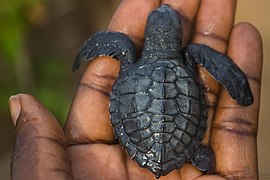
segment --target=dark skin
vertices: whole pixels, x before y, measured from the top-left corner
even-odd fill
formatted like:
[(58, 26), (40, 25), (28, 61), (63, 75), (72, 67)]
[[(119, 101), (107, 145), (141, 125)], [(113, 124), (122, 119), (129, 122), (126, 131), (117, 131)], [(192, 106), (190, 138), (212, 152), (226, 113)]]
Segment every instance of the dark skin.
[[(234, 25), (234, 17), (236, 2), (232, 0), (202, 0), (200, 4), (198, 0), (166, 0), (162, 1), (154, 0), (123, 0), (113, 17), (108, 27), (109, 31), (119, 31), (127, 34), (139, 48), (142, 48), (144, 27), (148, 14), (162, 3), (169, 4), (183, 16), (184, 36), (183, 40), (184, 44), (191, 43), (203, 43), (223, 53), (227, 53), (246, 74), (250, 84), (254, 98), (254, 103), (247, 107), (239, 106), (227, 93), (204, 69), (200, 68), (200, 78), (205, 87), (205, 93), (208, 104), (208, 130), (202, 143), (211, 146), (215, 154), (216, 160), (216, 174), (207, 176), (187, 162), (179, 169), (173, 171), (164, 177), (160, 177), (160, 180), (170, 179), (185, 180), (195, 179), (199, 180), (224, 179), (258, 179), (256, 138), (257, 134), (260, 95), (260, 88), (262, 64), (262, 44), (260, 34), (252, 25), (245, 23)], [(119, 69), (119, 62), (109, 57), (101, 57), (92, 61), (88, 66), (81, 80), (81, 84), (86, 84), (90, 86), (79, 85), (78, 89), (71, 107), (64, 129), (59, 125), (53, 115), (32, 96), (25, 94), (19, 94), (10, 98), (10, 106), (12, 118), (16, 129), (16, 141), (12, 159), (11, 174), (12, 179), (125, 179), (155, 179), (154, 175), (147, 170), (139, 167), (116, 142), (110, 123), (108, 110), (109, 104), (109, 95), (113, 84), (118, 75)]]

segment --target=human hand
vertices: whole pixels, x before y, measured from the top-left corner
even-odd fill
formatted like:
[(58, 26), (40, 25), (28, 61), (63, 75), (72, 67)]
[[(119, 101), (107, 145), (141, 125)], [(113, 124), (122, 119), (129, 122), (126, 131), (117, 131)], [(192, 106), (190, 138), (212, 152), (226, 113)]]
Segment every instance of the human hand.
[[(72, 179), (72, 177), (76, 179), (155, 179), (154, 175), (147, 170), (139, 167), (116, 142), (109, 120), (109, 95), (114, 81), (117, 77), (119, 69), (119, 62), (109, 57), (101, 57), (92, 61), (88, 66), (83, 76), (73, 103), (63, 132), (61, 128), (53, 116), (31, 96), (22, 94), (10, 98), (11, 115), (16, 125), (16, 142), (12, 160), (12, 179)], [(205, 92), (208, 103), (208, 130), (202, 143), (213, 147), (216, 159), (216, 175), (205, 175), (190, 164), (184, 164), (180, 170), (175, 170), (161, 179), (220, 179), (225, 178), (230, 179), (257, 179), (257, 162), (256, 141), (259, 105), (262, 58), (262, 49), (260, 36), (254, 27), (248, 24), (239, 24), (233, 27), (235, 7), (235, 1), (227, 1), (203, 0), (200, 5), (198, 0), (185, 0), (179, 1), (171, 0), (161, 2), (169, 4), (183, 16), (182, 20), (184, 28), (184, 44), (189, 42), (205, 44), (223, 53), (228, 49), (228, 54), (243, 71), (247, 74), (254, 97), (254, 102), (251, 106), (245, 107), (239, 106), (223, 89), (219, 90), (219, 84), (209, 76), (207, 72), (200, 68), (200, 76), (205, 85)], [(124, 0), (113, 17), (108, 27), (109, 31), (119, 31), (127, 34), (135, 43), (138, 47), (142, 48), (144, 27), (148, 13), (160, 6), (160, 1)], [(190, 33), (195, 25), (194, 34)]]

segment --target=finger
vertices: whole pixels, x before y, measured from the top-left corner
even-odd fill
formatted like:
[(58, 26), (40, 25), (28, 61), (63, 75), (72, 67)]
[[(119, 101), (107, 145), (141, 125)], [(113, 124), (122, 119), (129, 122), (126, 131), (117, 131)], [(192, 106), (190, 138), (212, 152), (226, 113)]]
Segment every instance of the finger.
[[(211, 47), (220, 52), (225, 53), (227, 48), (228, 40), (234, 22), (234, 18), (236, 6), (236, 0), (222, 0), (218, 1), (214, 0), (202, 0), (198, 13), (197, 18), (194, 34), (193, 38), (192, 43), (199, 43), (207, 45)], [(200, 67), (199, 72), (200, 77), (204, 85), (205, 93), (206, 98), (208, 107), (208, 127), (202, 144), (207, 144), (209, 143), (211, 124), (213, 117), (216, 105), (219, 89), (219, 85), (205, 69)]]
[(147, 1), (141, 0), (123, 0), (117, 10), (114, 14), (109, 24), (108, 29), (108, 30), (121, 32), (128, 35), (138, 47), (141, 47), (143, 42), (144, 35), (144, 31), (147, 18), (149, 14), (152, 10), (157, 8), (160, 4), (160, 0), (151, 0)]
[(228, 54), (234, 61), (246, 74), (254, 97), (254, 101), (252, 105), (246, 107), (238, 105), (235, 101), (230, 98), (226, 91), (222, 89), (218, 105), (212, 132), (211, 143), (216, 155), (216, 169), (219, 174), (228, 179), (258, 179), (257, 158), (257, 146), (256, 142), (258, 123), (258, 119), (260, 99), (260, 87), (262, 67), (262, 41), (259, 33), (252, 25), (245, 23), (241, 23), (234, 28), (231, 35)]
[[(227, 48), (228, 40), (230, 32), (234, 22), (234, 16), (235, 12), (236, 4), (235, 0), (229, 0), (231, 1), (223, 0), (218, 1), (214, 0), (202, 0), (198, 9), (195, 27), (194, 34), (191, 43), (204, 44), (209, 46), (215, 49), (220, 52), (225, 53)], [(208, 119), (207, 128), (202, 144), (209, 144), (211, 126), (214, 113), (216, 105), (217, 98), (219, 90), (219, 85), (205, 69), (199, 66), (199, 76), (201, 81), (204, 86), (205, 95), (207, 103), (208, 109)], [(185, 168), (190, 165), (188, 164), (184, 164), (180, 172), (183, 179), (189, 179), (191, 172), (198, 177), (203, 173), (199, 172), (197, 170), (193, 165), (192, 168)]]
[(50, 112), (49, 112), (30, 95), (22, 94), (10, 97), (10, 107), (13, 120), (15, 127), (15, 136), (16, 134), (15, 144), (12, 157), (11, 170), (11, 179), (39, 179), (43, 177), (46, 179), (72, 179), (71, 169), (69, 160), (67, 154), (64, 134), (60, 126)]
[[(115, 142), (115, 140), (109, 119), (109, 96), (113, 84), (118, 75), (119, 69), (119, 62), (109, 57), (101, 57), (92, 61), (88, 66), (83, 76), (79, 86), (70, 111), (65, 128), (65, 133), (70, 143), (77, 143), (100, 142), (111, 144)], [(116, 12), (108, 28), (113, 31), (120, 31), (126, 33), (134, 40), (138, 42), (141, 42), (143, 38), (143, 31), (146, 19), (150, 11), (159, 5), (160, 2), (156, 0), (147, 1), (141, 0), (124, 0)]]
[(185, 45), (190, 41), (190, 37), (194, 23), (195, 18), (199, 5), (200, 2), (197, 0), (162, 0), (162, 4), (168, 4), (174, 9), (178, 11), (181, 16), (181, 21), (183, 28), (183, 35), (182, 44)]

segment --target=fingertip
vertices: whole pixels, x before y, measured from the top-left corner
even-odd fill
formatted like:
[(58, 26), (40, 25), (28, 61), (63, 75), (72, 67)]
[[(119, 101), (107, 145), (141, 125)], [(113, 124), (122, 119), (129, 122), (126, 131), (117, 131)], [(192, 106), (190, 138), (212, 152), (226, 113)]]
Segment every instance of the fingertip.
[(15, 132), (16, 136), (21, 137), (25, 139), (30, 139), (36, 136), (52, 137), (64, 142), (64, 134), (60, 125), (56, 119), (34, 96), (30, 95), (21, 93), (10, 97), (9, 102), (12, 119), (16, 130)]
[(193, 43), (200, 43), (205, 44), (223, 53), (227, 50), (227, 45), (231, 30), (233, 26), (236, 7), (236, 1), (234, 0), (229, 1), (225, 0), (218, 1), (212, 0), (203, 0), (200, 5), (197, 16), (195, 29), (194, 32)]
[(235, 33), (236, 32), (243, 32), (247, 33), (256, 39), (258, 39), (262, 40), (260, 33), (256, 26), (255, 26), (252, 24), (248, 22), (240, 22), (236, 24), (233, 29)]
[(262, 57), (263, 54), (262, 49), (263, 51), (262, 44), (262, 38), (258, 29), (253, 25), (249, 23), (245, 22), (241, 22), (241, 23), (236, 24), (232, 31), (230, 39), (228, 53), (232, 58), (236, 64), (240, 66), (243, 71), (249, 76), (250, 75), (254, 76), (253, 78), (261, 79), (262, 63), (263, 58)]
[(149, 1), (141, 0), (123, 0), (120, 5), (114, 14), (108, 26), (109, 31), (114, 31), (121, 32), (129, 36), (136, 45), (138, 47), (142, 46), (143, 39), (144, 35), (144, 29), (146, 22), (148, 16), (151, 11), (155, 9), (160, 5), (160, 1), (158, 0), (147, 0)]
[(39, 120), (43, 120), (45, 121), (41, 124), (46, 124), (52, 122), (53, 122), (58, 124), (54, 116), (33, 96), (28, 94), (21, 93), (10, 97), (9, 103), (11, 108), (11, 112), (13, 121), (16, 126), (20, 123), (21, 124), (22, 122), (25, 123), (29, 121), (33, 121), (40, 122)]
[(46, 113), (44, 112), (45, 108), (32, 96), (28, 94), (20, 93), (16, 95), (12, 95), (9, 99), (9, 103), (10, 111), (12, 119), (14, 126), (16, 126), (18, 122), (16, 122), (21, 120), (25, 115), (29, 115), (32, 116), (35, 114), (40, 114), (42, 111), (42, 114)]

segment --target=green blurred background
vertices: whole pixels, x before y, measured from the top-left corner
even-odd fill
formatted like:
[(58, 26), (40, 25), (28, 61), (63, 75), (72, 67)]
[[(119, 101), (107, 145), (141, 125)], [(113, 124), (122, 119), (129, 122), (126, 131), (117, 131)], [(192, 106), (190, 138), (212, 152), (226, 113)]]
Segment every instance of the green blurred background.
[[(14, 138), (14, 133), (8, 109), (8, 100), (9, 96), (20, 92), (26, 92), (34, 95), (54, 114), (61, 124), (63, 124), (75, 91), (77, 83), (83, 70), (83, 68), (76, 73), (72, 74), (71, 69), (73, 59), (82, 42), (93, 33), (101, 29), (105, 29), (113, 13), (121, 0), (101, 0), (97, 1), (77, 0), (59, 0), (55, 1), (51, 0), (0, 0), (0, 179), (9, 179), (9, 171), (10, 155)], [(266, 90), (270, 88), (270, 65), (269, 61), (270, 55), (270, 26), (269, 22), (270, 16), (270, 0), (239, 0), (235, 23), (245, 21), (250, 22), (258, 28), (262, 35), (264, 46), (264, 62), (262, 86), (260, 119), (258, 141), (259, 167), (260, 179), (270, 179), (270, 142), (268, 138), (270, 137), (270, 123), (268, 119), (267, 107), (266, 103), (270, 101), (270, 92)]]

